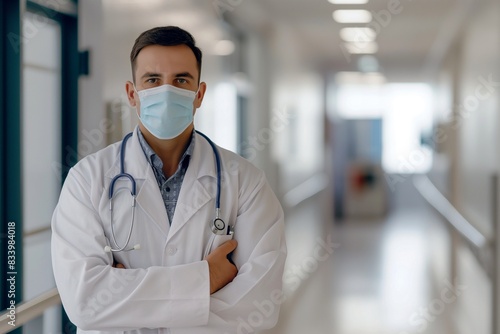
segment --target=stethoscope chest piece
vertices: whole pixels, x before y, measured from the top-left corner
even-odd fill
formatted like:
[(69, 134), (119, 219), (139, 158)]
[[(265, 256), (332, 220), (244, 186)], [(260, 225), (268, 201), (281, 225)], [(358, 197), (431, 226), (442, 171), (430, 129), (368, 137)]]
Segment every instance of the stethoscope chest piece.
[(214, 234), (221, 235), (226, 234), (225, 228), (226, 230), (226, 225), (224, 221), (223, 220), (219, 218), (215, 218), (212, 225), (212, 231)]

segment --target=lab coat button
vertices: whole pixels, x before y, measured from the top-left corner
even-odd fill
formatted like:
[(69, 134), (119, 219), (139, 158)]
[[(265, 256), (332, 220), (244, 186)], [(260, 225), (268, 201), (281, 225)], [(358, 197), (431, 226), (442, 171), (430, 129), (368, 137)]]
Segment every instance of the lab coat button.
[(177, 251), (177, 248), (175, 247), (169, 247), (167, 250), (168, 254), (171, 255), (175, 255)]

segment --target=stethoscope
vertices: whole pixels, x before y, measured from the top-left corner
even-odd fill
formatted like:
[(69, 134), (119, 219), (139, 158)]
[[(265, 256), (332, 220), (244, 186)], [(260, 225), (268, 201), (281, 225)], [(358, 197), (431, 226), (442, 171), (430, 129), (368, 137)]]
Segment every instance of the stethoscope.
[[(141, 248), (140, 244), (137, 244), (130, 248), (127, 248), (132, 234), (135, 218), (136, 196), (136, 182), (133, 176), (125, 172), (124, 162), (126, 143), (133, 133), (129, 133), (122, 140), (120, 152), (120, 173), (118, 174), (111, 180), (108, 194), (110, 203), (109, 208), (110, 212), (111, 238), (116, 248), (113, 248), (109, 245), (104, 247), (105, 252), (116, 252), (137, 250)], [(115, 237), (113, 218), (113, 195), (118, 192), (129, 188), (125, 187), (117, 188), (115, 193), (115, 185), (117, 180), (124, 178), (129, 180), (131, 184), (130, 193), (132, 197), (132, 216), (128, 234), (125, 244), (121, 248), (118, 244)], [(211, 230), (214, 236), (217, 235), (233, 235), (234, 231), (233, 227), (231, 225), (227, 225), (220, 216), (221, 179), (221, 161), (218, 149), (212, 141), (204, 134), (199, 131), (195, 130), (200, 135), (205, 138), (210, 145), (214, 153), (216, 164), (217, 184), (217, 188), (215, 206), (215, 217), (211, 224)]]

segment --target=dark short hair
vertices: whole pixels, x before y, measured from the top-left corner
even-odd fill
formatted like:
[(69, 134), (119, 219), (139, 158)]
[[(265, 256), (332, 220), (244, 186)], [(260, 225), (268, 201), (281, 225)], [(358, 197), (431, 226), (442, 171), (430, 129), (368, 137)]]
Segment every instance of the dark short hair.
[(130, 59), (131, 63), (133, 79), (135, 83), (135, 61), (139, 53), (144, 47), (152, 45), (170, 46), (185, 45), (189, 47), (193, 52), (196, 58), (200, 78), (201, 73), (202, 57), (202, 52), (196, 45), (195, 39), (193, 37), (190, 33), (176, 26), (166, 26), (164, 27), (156, 27), (141, 33), (137, 39), (136, 39), (130, 55)]

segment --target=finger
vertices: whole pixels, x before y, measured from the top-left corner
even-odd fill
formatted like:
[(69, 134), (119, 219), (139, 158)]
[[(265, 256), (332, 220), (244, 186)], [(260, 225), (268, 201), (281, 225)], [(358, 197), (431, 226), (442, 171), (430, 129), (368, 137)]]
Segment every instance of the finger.
[(125, 269), (124, 265), (120, 263), (118, 263), (114, 266), (116, 267), (114, 268)]
[(230, 253), (236, 248), (238, 243), (237, 242), (236, 240), (230, 240), (224, 243), (220, 246), (217, 248), (225, 254), (229, 254)]

